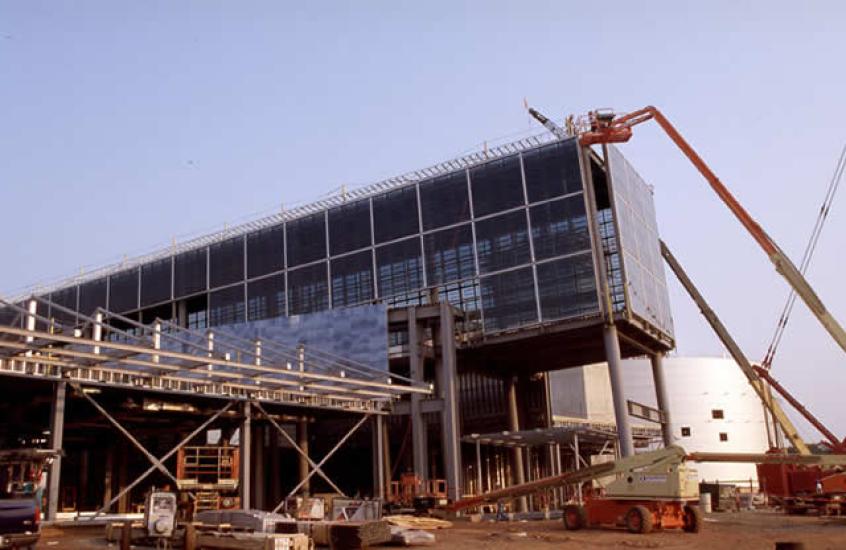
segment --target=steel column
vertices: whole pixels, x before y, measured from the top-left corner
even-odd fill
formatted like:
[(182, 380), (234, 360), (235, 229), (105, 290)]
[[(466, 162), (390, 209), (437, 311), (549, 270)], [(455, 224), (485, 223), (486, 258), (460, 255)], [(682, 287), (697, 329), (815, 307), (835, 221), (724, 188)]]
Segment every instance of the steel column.
[(620, 450), (622, 457), (632, 456), (635, 452), (622, 379), (622, 369), (620, 349), (616, 326), (612, 324), (606, 324), (603, 329), (603, 336), (613, 399), (618, 438), (620, 442)]
[(240, 453), (240, 483), (239, 481), (241, 504), (241, 508), (246, 510), (251, 508), (251, 447), (251, 403), (248, 401), (243, 403), (243, 420), (240, 429), (239, 437)]
[[(62, 381), (55, 384), (51, 411), (50, 444), (52, 450), (61, 450), (63, 446), (63, 437), (67, 382)], [(55, 521), (58, 509), (62, 458), (61, 454), (57, 454), (50, 465), (48, 476), (48, 505), (46, 517), (46, 521)]]
[(454, 320), (451, 305), (443, 300), (440, 304), (440, 336), (439, 340), (441, 352), (440, 356), (439, 373), (440, 390), (444, 403), (441, 416), (443, 442), (442, 446), (448, 498), (456, 500), (460, 497), (461, 489), (461, 450), (459, 436), (459, 430), (457, 384), (456, 353)]
[[(412, 428), (412, 452), (414, 473), (424, 481), (428, 479), (428, 454), (427, 445), (428, 439), (426, 423), (422, 413), (422, 395), (412, 395), (410, 401), (410, 417)], [(421, 352), (419, 328), (416, 312), (416, 307), (408, 307), (408, 340), (410, 367), (410, 378), (416, 382), (424, 382), (424, 371), (423, 358)]]
[[(520, 429), (517, 395), (517, 380), (516, 376), (510, 376), (507, 381), (507, 390), (508, 412), (509, 430), (517, 433)], [(513, 470), (512, 483), (516, 485), (520, 485), (525, 483), (525, 473), (522, 449), (516, 445), (512, 450)], [(526, 496), (521, 496), (517, 501), (518, 505), (517, 507), (519, 512), (524, 512), (528, 509)]]
[(308, 432), (308, 423), (306, 417), (300, 417), (297, 422), (296, 428), (297, 444), (298, 448), (302, 451), (298, 457), (298, 480), (302, 485), (302, 493), (306, 496), (310, 494), (310, 484), (308, 480), (309, 467), (308, 452), (309, 447)]
[(662, 437), (665, 448), (673, 444), (670, 407), (666, 385), (666, 381), (663, 363), (663, 353), (657, 353), (650, 356), (658, 409), (662, 411), (664, 418), (662, 425)]
[(386, 496), (385, 485), (385, 454), (384, 445), (385, 441), (384, 434), (384, 419), (383, 415), (376, 415), (374, 418), (374, 436), (376, 444), (374, 450), (376, 457), (376, 466), (374, 479), (375, 481), (375, 497), (383, 500)]
[(475, 493), (478, 495), (483, 493), (482, 476), (481, 446), (481, 441), (477, 439), (475, 444), (476, 456), (476, 477), (477, 485)]

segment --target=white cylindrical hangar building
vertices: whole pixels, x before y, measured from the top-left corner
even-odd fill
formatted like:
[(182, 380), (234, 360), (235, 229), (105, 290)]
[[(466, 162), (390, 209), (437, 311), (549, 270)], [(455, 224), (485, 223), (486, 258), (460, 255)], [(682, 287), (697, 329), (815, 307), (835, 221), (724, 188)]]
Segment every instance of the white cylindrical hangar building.
[[(708, 357), (668, 357), (663, 360), (669, 404), (673, 442), (688, 451), (764, 453), (768, 450), (764, 411), (762, 404), (735, 362), (731, 358)], [(607, 365), (600, 363), (551, 373), (551, 385), (558, 394), (553, 400), (553, 415), (556, 420), (575, 419), (613, 423), (614, 419)], [(645, 358), (623, 360), (623, 380), (626, 399), (653, 407), (657, 406), (650, 360)], [(755, 464), (700, 463), (695, 465), (700, 480), (741, 485), (757, 484)], [(632, 418), (632, 424), (650, 425), (648, 421)]]

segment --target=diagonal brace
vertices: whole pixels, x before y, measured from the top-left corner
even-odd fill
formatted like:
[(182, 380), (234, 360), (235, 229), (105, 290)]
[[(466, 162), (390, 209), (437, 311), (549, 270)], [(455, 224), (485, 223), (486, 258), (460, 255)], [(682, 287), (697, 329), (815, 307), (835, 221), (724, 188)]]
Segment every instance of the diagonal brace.
[(306, 459), (315, 472), (319, 475), (338, 493), (347, 499), (347, 496), (318, 466), (297, 444), (291, 437), (266, 411), (259, 402), (255, 401), (253, 403), (274, 427), (297, 452)]
[[(231, 401), (204, 422), (169, 451), (158, 460), (163, 463), (179, 450), (186, 445), (195, 437), (234, 405), (235, 401)], [(93, 519), (109, 510), (113, 504), (130, 491), (154, 471), (158, 466), (152, 465), (143, 473), (130, 484), (121, 491), (105, 505), (94, 514)]]
[(273, 513), (277, 513), (282, 507), (287, 499), (296, 493), (318, 470), (318, 468), (322, 467), (334, 454), (372, 415), (372, 413), (364, 415), (324, 457), (306, 477), (300, 481), (298, 485), (292, 489), (286, 497), (273, 509)]

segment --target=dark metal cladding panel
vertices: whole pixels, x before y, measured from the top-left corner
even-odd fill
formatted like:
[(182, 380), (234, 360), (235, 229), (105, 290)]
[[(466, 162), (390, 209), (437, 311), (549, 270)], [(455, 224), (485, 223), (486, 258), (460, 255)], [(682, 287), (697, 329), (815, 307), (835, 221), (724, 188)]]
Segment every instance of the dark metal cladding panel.
[(227, 325), (237, 323), (241, 323), (245, 321), (245, 289), (243, 284), (239, 284), (231, 287), (215, 291), (209, 293), (208, 320), (209, 326), (214, 326)]
[(171, 300), (172, 272), (172, 256), (164, 259), (142, 265), (141, 268), (141, 308), (166, 301)]
[(408, 186), (373, 198), (374, 234), (376, 243), (381, 243), (393, 240), (419, 232), (419, 221), (416, 190), (415, 186)]
[(596, 280), (592, 255), (588, 252), (543, 263), (537, 266), (538, 283), (542, 317), (544, 321), (562, 319), (589, 314), (598, 314), (600, 310), (597, 295)]
[(521, 210), (482, 220), (476, 222), (476, 237), (479, 271), (484, 274), (531, 262), (531, 256), (525, 209)]
[(368, 199), (355, 202), (328, 210), (329, 222), (329, 236), (331, 255), (336, 255), (371, 246), (371, 227), (370, 204)]
[(55, 305), (51, 308), (51, 317), (57, 322), (63, 325), (75, 325), (77, 317), (75, 313), (71, 313), (59, 309), (56, 305), (64, 307), (76, 312), (77, 308), (77, 298), (78, 286), (72, 286), (51, 293), (50, 300)]
[(203, 248), (184, 252), (174, 257), (174, 297), (178, 298), (206, 290), (207, 288), (207, 249)]
[(286, 309), (285, 275), (281, 273), (269, 277), (249, 282), (247, 288), (248, 297), (247, 308), (248, 320), (257, 320), (271, 318), (285, 315)]
[(113, 312), (118, 313), (124, 313), (136, 310), (139, 306), (138, 302), (139, 296), (139, 268), (128, 270), (114, 274), (109, 277), (109, 298), (108, 309)]
[(522, 176), (519, 156), (515, 155), (500, 160), (492, 161), (470, 170), (470, 179), (472, 188), (474, 215), (479, 217), (510, 209), (521, 205), (525, 202), (523, 190)]
[(591, 249), (591, 241), (583, 194), (577, 195), (529, 207), (530, 213), (535, 259), (540, 260), (587, 250)]
[(532, 267), (526, 267), (481, 278), (481, 294), (485, 331), (494, 332), (537, 322), (537, 308), (535, 297)]
[(327, 268), (326, 262), (319, 263), (294, 270), (288, 272), (288, 289), (289, 311), (290, 315), (298, 315), (328, 309), (329, 303), (328, 297)]
[(107, 305), (107, 292), (108, 282), (106, 278), (103, 278), (81, 284), (79, 291), (79, 311), (82, 315), (89, 316), (93, 316), (96, 309), (101, 308), (105, 309)]
[(450, 225), (470, 220), (470, 206), (467, 175), (465, 171), (460, 171), (420, 183), (420, 194), (423, 228), (427, 230)]
[(286, 230), (287, 234), (287, 240), (288, 268), (312, 262), (326, 257), (326, 225), (325, 212), (315, 214), (288, 222)]
[(338, 307), (354, 305), (372, 301), (374, 296), (373, 258), (371, 249), (355, 254), (333, 259), (331, 263), (332, 293), (332, 301), (333, 307)]
[(379, 296), (386, 297), (404, 293), (419, 289), (423, 287), (421, 250), (419, 237), (415, 237), (376, 248), (377, 271)]
[(473, 248), (472, 230), (470, 224), (459, 226), (424, 235), (424, 243), (427, 275), (429, 285), (436, 285), (459, 280), (475, 276), (475, 262)]
[(522, 153), (528, 198), (531, 203), (571, 193), (583, 191), (583, 186), (578, 153), (578, 143), (576, 139), (572, 139), (555, 143), (530, 151)]
[(284, 269), (284, 225), (278, 225), (248, 234), (247, 239), (247, 263), (248, 277), (253, 278), (280, 271)]
[(215, 288), (244, 280), (244, 236), (239, 237), (210, 245), (209, 250), (209, 261), (210, 271), (209, 275), (210, 287)]

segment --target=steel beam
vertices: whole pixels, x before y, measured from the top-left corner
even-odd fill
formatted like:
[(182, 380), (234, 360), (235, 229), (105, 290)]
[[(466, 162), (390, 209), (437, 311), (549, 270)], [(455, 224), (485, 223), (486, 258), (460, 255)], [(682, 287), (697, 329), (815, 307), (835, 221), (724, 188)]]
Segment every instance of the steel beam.
[[(418, 394), (412, 394), (410, 398), (410, 416), (412, 428), (412, 453), (414, 473), (424, 481), (428, 480), (428, 456), (427, 445), (428, 439), (427, 426), (422, 409), (422, 396)], [(418, 383), (424, 383), (424, 361), (422, 356), (419, 329), (419, 322), (417, 318), (417, 308), (412, 306), (407, 309), (408, 345), (409, 349), (410, 375), (411, 379)]]
[(620, 350), (616, 326), (612, 324), (606, 324), (603, 328), (603, 335), (613, 400), (618, 438), (620, 442), (620, 450), (622, 457), (628, 457), (634, 455), (634, 446), (622, 378), (622, 367)]
[[(519, 412), (517, 393), (517, 376), (510, 376), (507, 381), (507, 392), (508, 412), (509, 430), (513, 432), (520, 432), (520, 425)], [(513, 470), (512, 481), (513, 485), (521, 485), (525, 483), (525, 472), (522, 449), (518, 446), (513, 446), (512, 451)], [(528, 502), (526, 496), (521, 496), (518, 500), (517, 511), (524, 512), (528, 510)]]
[(252, 434), (251, 417), (251, 402), (248, 401), (243, 403), (243, 420), (240, 429), (239, 435), (240, 455), (239, 459), (240, 463), (240, 479), (239, 484), (241, 503), (241, 508), (246, 510), (251, 508), (251, 438)]
[[(58, 450), (63, 449), (63, 438), (67, 382), (60, 381), (55, 383), (54, 392), (51, 409), (50, 443), (51, 449)], [(51, 522), (56, 520), (60, 495), (60, 485), (62, 454), (58, 452), (50, 465), (48, 476), (48, 504), (46, 520)]]
[(453, 312), (452, 308), (448, 302), (442, 301), (440, 305), (440, 334), (438, 338), (441, 352), (438, 372), (440, 385), (441, 396), (444, 400), (444, 407), (441, 417), (443, 444), (442, 448), (445, 465), (445, 473), (448, 498), (455, 500), (461, 496), (461, 448), (460, 444), (458, 403), (455, 332)]
[(655, 353), (650, 356), (653, 378), (655, 389), (658, 408), (663, 414), (663, 420), (661, 426), (663, 443), (666, 448), (673, 444), (672, 428), (671, 423), (671, 416), (663, 362), (663, 353)]

